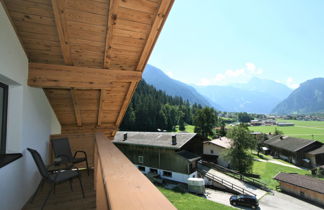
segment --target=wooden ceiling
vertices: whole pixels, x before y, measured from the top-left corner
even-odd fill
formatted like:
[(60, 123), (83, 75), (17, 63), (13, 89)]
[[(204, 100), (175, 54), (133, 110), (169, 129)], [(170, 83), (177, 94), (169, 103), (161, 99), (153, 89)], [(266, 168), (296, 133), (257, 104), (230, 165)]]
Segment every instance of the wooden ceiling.
[(172, 6), (174, 0), (28, 0), (4, 0), (4, 5), (26, 53), (29, 59), (29, 85), (43, 88), (54, 111), (62, 127), (62, 133), (83, 133), (103, 131), (109, 136), (114, 136), (121, 122), (136, 87), (142, 76), (143, 71), (157, 38)]

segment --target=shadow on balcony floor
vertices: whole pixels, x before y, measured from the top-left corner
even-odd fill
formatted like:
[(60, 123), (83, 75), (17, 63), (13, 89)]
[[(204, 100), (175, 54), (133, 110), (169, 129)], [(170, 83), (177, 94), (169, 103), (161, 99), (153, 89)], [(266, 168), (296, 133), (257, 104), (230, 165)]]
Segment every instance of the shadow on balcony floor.
[[(87, 171), (82, 171), (82, 183), (84, 188), (85, 194), (85, 198), (82, 197), (81, 189), (78, 180), (73, 180), (73, 193), (70, 188), (69, 182), (61, 184), (56, 187), (56, 192), (51, 194), (49, 199), (44, 209), (47, 210), (56, 209), (62, 210), (69, 209), (67, 210), (79, 209), (77, 210), (84, 209), (96, 209), (96, 199), (94, 187), (93, 182), (93, 172), (92, 170), (89, 177), (86, 172)], [(24, 206), (23, 210), (40, 209), (43, 202), (49, 190), (49, 184), (44, 184), (43, 188), (39, 190), (32, 204), (30, 201)]]

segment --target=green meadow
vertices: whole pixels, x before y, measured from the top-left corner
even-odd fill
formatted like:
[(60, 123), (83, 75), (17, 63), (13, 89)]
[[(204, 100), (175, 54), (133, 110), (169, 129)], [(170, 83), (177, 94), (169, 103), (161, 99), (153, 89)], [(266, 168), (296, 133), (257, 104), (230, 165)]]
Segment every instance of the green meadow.
[(287, 120), (278, 120), (278, 122), (287, 122), (296, 124), (293, 126), (282, 127), (278, 126), (251, 126), (248, 128), (252, 131), (267, 133), (271, 132), (272, 133), (274, 132), (276, 128), (284, 133), (284, 135), (300, 138), (308, 139), (312, 140), (316, 140), (324, 143), (324, 122), (322, 121), (307, 121)]

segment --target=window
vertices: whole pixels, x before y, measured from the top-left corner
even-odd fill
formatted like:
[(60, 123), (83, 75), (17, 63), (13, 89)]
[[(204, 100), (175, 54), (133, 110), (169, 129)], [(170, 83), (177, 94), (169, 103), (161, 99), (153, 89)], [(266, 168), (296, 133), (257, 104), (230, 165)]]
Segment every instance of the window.
[(150, 172), (154, 174), (158, 174), (158, 170), (156, 169), (150, 168)]
[(172, 177), (172, 172), (167, 171), (163, 171), (163, 176), (168, 177)]
[(138, 166), (138, 169), (143, 172), (145, 172), (145, 167), (143, 166)]
[(210, 153), (213, 154), (215, 152), (212, 150), (210, 150)]
[(138, 156), (138, 161), (139, 163), (143, 163), (144, 158), (142, 157), (144, 156)]
[(22, 154), (18, 153), (8, 154), (6, 154), (7, 132), (7, 118), (8, 98), (8, 85), (4, 84), (0, 82), (0, 168), (22, 157)]
[(0, 139), (0, 154), (5, 154), (6, 150), (6, 140), (7, 122), (7, 115), (8, 97), (8, 86), (2, 83), (0, 83)]

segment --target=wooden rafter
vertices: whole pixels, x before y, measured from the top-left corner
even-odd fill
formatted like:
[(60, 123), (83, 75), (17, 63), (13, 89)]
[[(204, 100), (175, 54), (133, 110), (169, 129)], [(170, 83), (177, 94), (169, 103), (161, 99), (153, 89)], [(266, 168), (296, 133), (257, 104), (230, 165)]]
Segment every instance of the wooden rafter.
[(73, 105), (74, 109), (75, 117), (77, 124), (77, 126), (82, 126), (81, 116), (80, 111), (78, 104), (77, 98), (76, 95), (76, 91), (75, 89), (71, 89), (70, 91)]
[(137, 71), (143, 71), (145, 66), (152, 51), (156, 41), (161, 31), (165, 21), (166, 20), (169, 13), (174, 2), (174, 0), (162, 0), (157, 14), (152, 26), (151, 30), (149, 34), (145, 45), (136, 68)]
[(51, 0), (53, 9), (53, 12), (55, 19), (56, 26), (59, 38), (63, 56), (65, 64), (69, 65), (73, 65), (71, 54), (70, 45), (68, 35), (67, 26), (66, 24), (67, 22), (65, 18), (65, 11), (64, 4), (65, 0)]
[(66, 125), (62, 126), (62, 130), (61, 128), (62, 134), (72, 134), (76, 133), (81, 134), (87, 134), (87, 133), (91, 134), (99, 132), (111, 133), (114, 130), (116, 130), (116, 128), (114, 124), (112, 123), (102, 123), (99, 129), (98, 127), (97, 127), (93, 125), (89, 125), (83, 124), (82, 127), (69, 125), (69, 126)]
[(118, 7), (117, 0), (110, 0), (108, 15), (107, 25), (107, 29), (105, 47), (104, 64), (104, 68), (108, 68), (109, 65), (111, 60), (111, 46), (113, 31), (114, 26), (116, 23), (117, 18), (117, 14), (116, 11)]
[(100, 126), (101, 126), (102, 122), (103, 110), (103, 105), (105, 94), (106, 94), (106, 90), (105, 89), (101, 89), (100, 92), (99, 105), (98, 110), (98, 114), (97, 125)]
[(111, 87), (111, 82), (117, 81), (118, 82), (132, 82), (141, 80), (142, 76), (142, 72), (100, 69), (93, 68), (70, 66), (49, 64), (29, 63), (29, 74), (28, 85), (36, 87), (51, 88), (69, 88), (92, 89), (103, 89)]
[[(116, 127), (118, 128), (125, 114), (132, 97), (136, 89), (138, 82), (131, 82), (131, 83), (128, 89), (127, 94), (126, 94), (124, 99), (116, 121)], [(114, 136), (117, 130), (114, 130), (112, 135)]]

